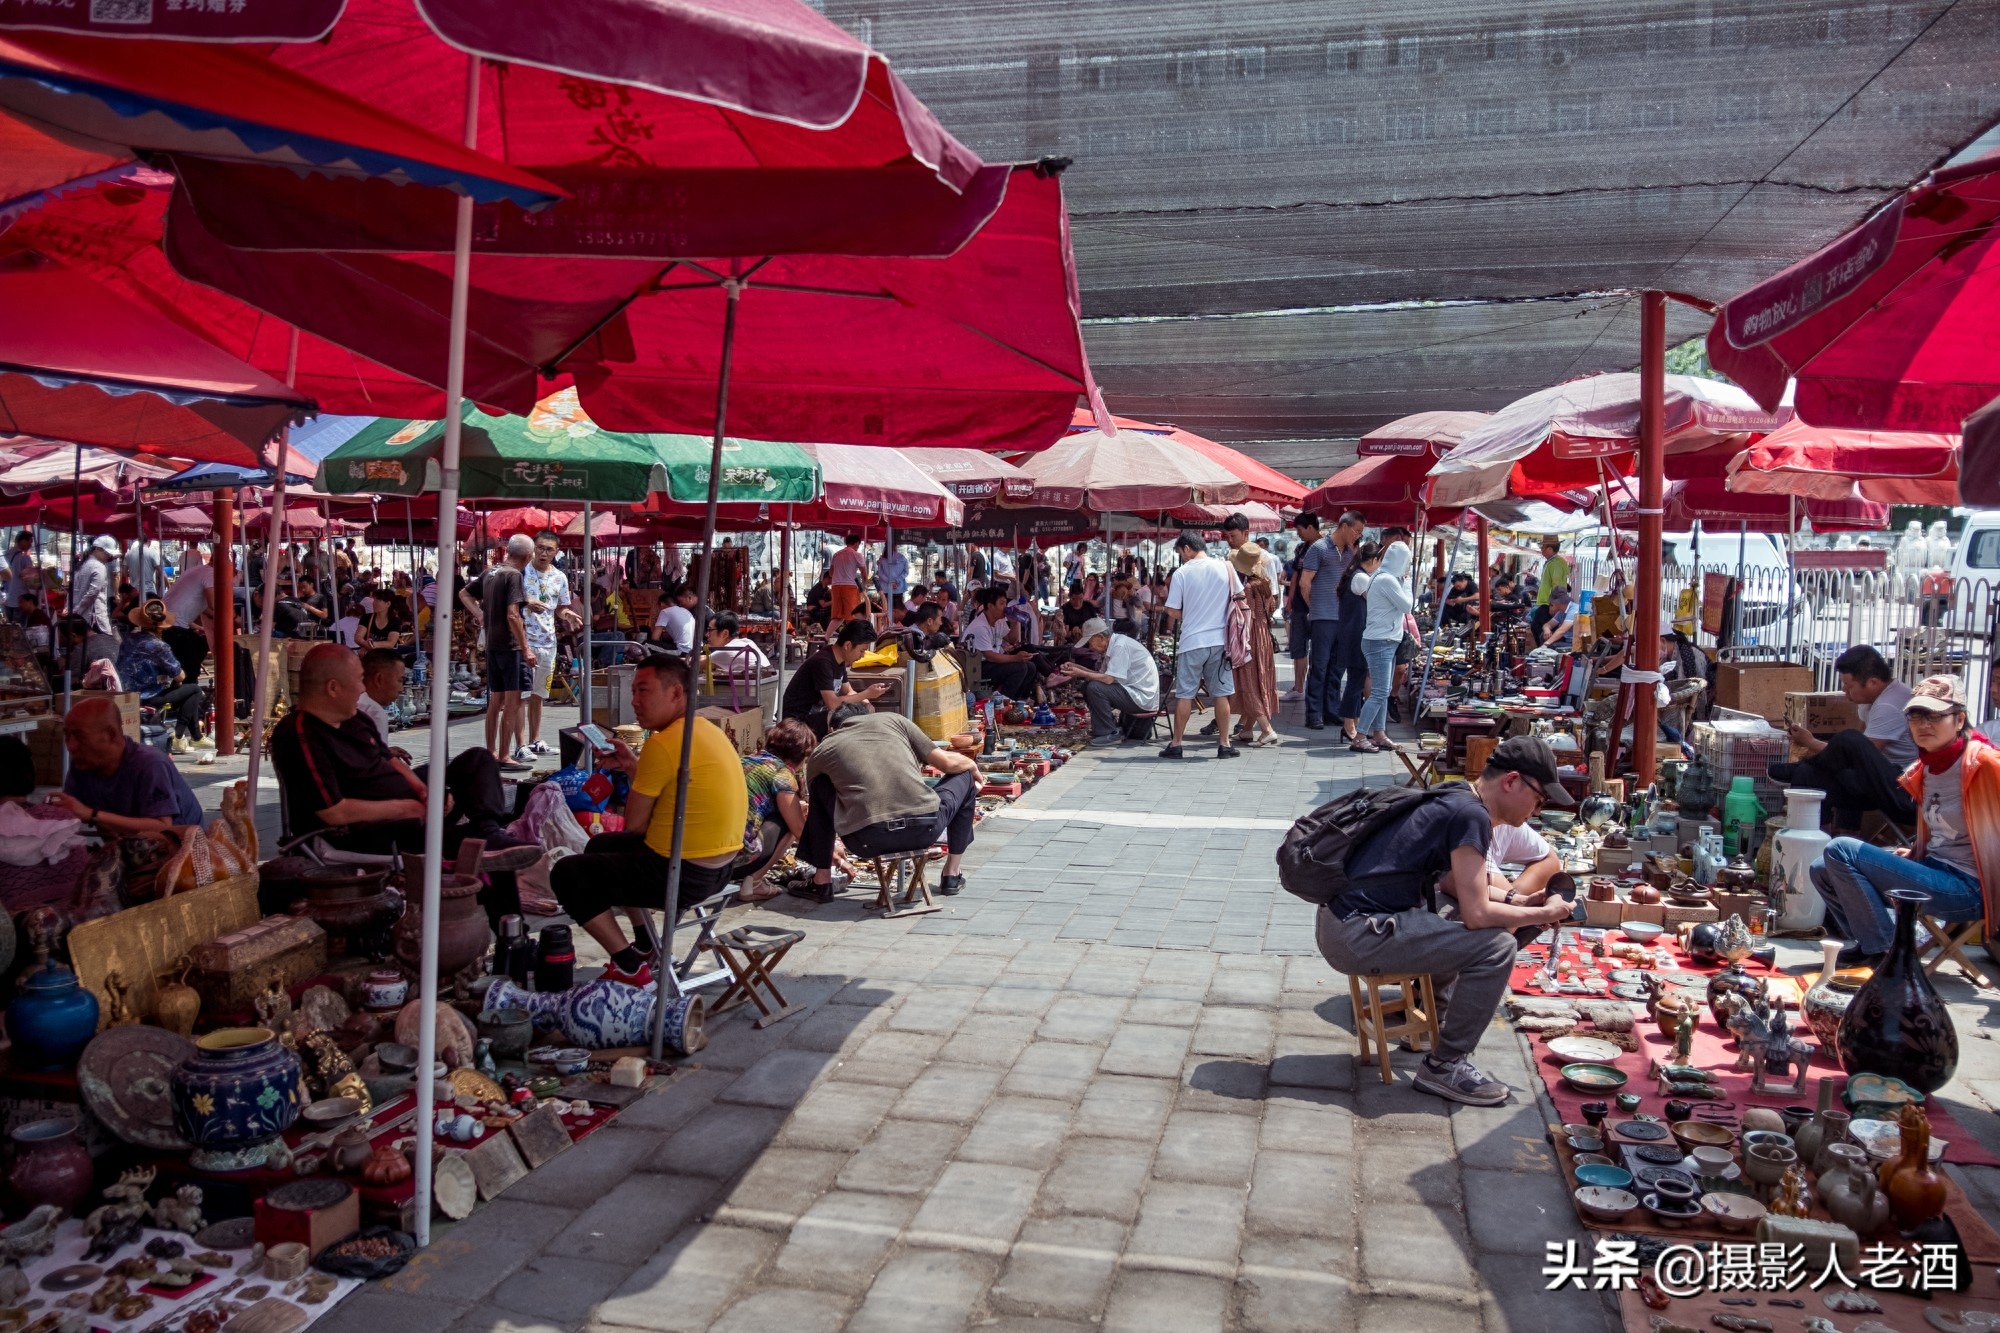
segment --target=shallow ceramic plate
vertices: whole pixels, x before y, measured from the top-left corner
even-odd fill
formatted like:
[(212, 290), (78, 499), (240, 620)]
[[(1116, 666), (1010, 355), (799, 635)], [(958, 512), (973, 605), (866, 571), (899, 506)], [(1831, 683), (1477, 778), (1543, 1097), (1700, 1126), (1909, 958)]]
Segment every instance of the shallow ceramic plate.
[(1767, 1212), (1766, 1205), (1749, 1196), (1733, 1193), (1708, 1193), (1701, 1196), (1699, 1203), (1703, 1213), (1709, 1220), (1729, 1231), (1746, 1232), (1754, 1228)]
[(1567, 1145), (1573, 1150), (1580, 1153), (1600, 1153), (1604, 1146), (1602, 1139), (1594, 1136), (1576, 1135), (1571, 1135), (1567, 1137)]
[[(1848, 1127), (1851, 1135), (1875, 1161), (1886, 1161), (1901, 1155), (1900, 1126), (1893, 1121), (1875, 1120), (1853, 1120)], [(1930, 1140), (1929, 1160), (1934, 1163), (1941, 1160), (1949, 1141), (1934, 1137)]]
[(1608, 973), (1610, 980), (1615, 983), (1626, 984), (1643, 984), (1647, 974), (1644, 970), (1632, 968), (1619, 968)]
[[(1620, 1122), (1613, 1128), (1616, 1135), (1629, 1141), (1641, 1143), (1657, 1143), (1669, 1138), (1670, 1132), (1666, 1126), (1656, 1121), (1635, 1119)], [(1682, 1154), (1677, 1152), (1671, 1160), (1678, 1163)]]
[(1631, 1150), (1636, 1159), (1656, 1167), (1677, 1168), (1684, 1156), (1681, 1150), (1675, 1146), (1659, 1144), (1645, 1144)]
[(1632, 1001), (1645, 1001), (1650, 999), (1650, 994), (1644, 984), (1613, 984), (1610, 989), (1610, 994), (1616, 998)]
[(1607, 1092), (1622, 1088), (1628, 1081), (1628, 1075), (1612, 1066), (1599, 1063), (1574, 1063), (1563, 1066), (1561, 1073), (1563, 1079), (1571, 1088), (1584, 1092)]
[(1611, 1064), (1624, 1052), (1614, 1043), (1595, 1038), (1576, 1036), (1566, 1036), (1546, 1042), (1547, 1050), (1567, 1064)]
[(1628, 939), (1641, 944), (1650, 944), (1664, 932), (1664, 926), (1651, 923), (1634, 921), (1622, 924), (1621, 929)]

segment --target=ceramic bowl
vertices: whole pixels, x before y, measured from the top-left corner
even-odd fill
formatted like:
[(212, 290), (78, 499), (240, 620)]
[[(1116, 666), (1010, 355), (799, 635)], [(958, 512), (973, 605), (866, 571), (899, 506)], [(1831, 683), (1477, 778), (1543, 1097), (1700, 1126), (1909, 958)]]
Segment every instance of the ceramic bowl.
[[(1866, 1151), (1871, 1158), (1877, 1162), (1888, 1161), (1901, 1155), (1900, 1127), (1895, 1121), (1873, 1120), (1853, 1120), (1848, 1127), (1848, 1132)], [(1933, 1137), (1930, 1141), (1929, 1158), (1933, 1164), (1942, 1159), (1949, 1141)]]
[(1689, 1153), (1698, 1147), (1707, 1146), (1725, 1148), (1735, 1141), (1735, 1133), (1726, 1126), (1691, 1119), (1675, 1123), (1671, 1127), (1674, 1136)]
[(1577, 1091), (1589, 1093), (1607, 1092), (1623, 1087), (1628, 1081), (1628, 1075), (1612, 1066), (1594, 1063), (1577, 1063), (1563, 1066), (1561, 1073), (1564, 1082)]
[(1664, 931), (1664, 927), (1658, 924), (1633, 921), (1622, 923), (1620, 928), (1627, 939), (1642, 945), (1651, 945)]
[(1783, 1175), (1786, 1169), (1798, 1163), (1799, 1157), (1793, 1148), (1770, 1144), (1762, 1144), (1746, 1149), (1743, 1169), (1746, 1177), (1755, 1184), (1767, 1186), (1775, 1184)]
[(543, 1046), (527, 1050), (525, 1058), (529, 1064), (547, 1068), (559, 1075), (571, 1075), (584, 1072), (589, 1062), (590, 1053), (587, 1049), (576, 1047)]
[(1579, 1166), (1576, 1171), (1576, 1178), (1581, 1185), (1629, 1190), (1633, 1181), (1631, 1173), (1617, 1166), (1608, 1164)]
[(350, 1095), (323, 1099), (312, 1102), (300, 1113), (302, 1118), (317, 1128), (324, 1129), (337, 1125), (359, 1114), (361, 1110), (361, 1100)]
[(1704, 1145), (1693, 1148), (1690, 1154), (1698, 1176), (1723, 1176), (1734, 1167), (1734, 1156), (1728, 1149), (1717, 1146)]
[(1574, 826), (1576, 818), (1574, 812), (1544, 809), (1538, 816), (1544, 828), (1552, 832), (1561, 833), (1567, 832)]
[(1656, 1174), (1652, 1182), (1652, 1191), (1663, 1199), (1674, 1201), (1694, 1200), (1701, 1193), (1695, 1181), (1684, 1173), (1676, 1171)]
[(1657, 1192), (1645, 1194), (1641, 1201), (1642, 1205), (1658, 1224), (1667, 1228), (1678, 1228), (1700, 1217), (1702, 1213), (1701, 1205), (1693, 1198), (1676, 1198), (1664, 1197)]
[(1545, 1048), (1565, 1064), (1586, 1064), (1611, 1065), (1624, 1051), (1614, 1043), (1597, 1038), (1578, 1036), (1565, 1036), (1548, 1041)]
[(1708, 1193), (1701, 1196), (1699, 1203), (1702, 1214), (1712, 1223), (1727, 1231), (1741, 1233), (1753, 1230), (1767, 1212), (1766, 1205), (1747, 1195), (1734, 1193)]
[(1745, 1149), (1761, 1144), (1767, 1144), (1790, 1149), (1795, 1148), (1795, 1142), (1789, 1134), (1766, 1130), (1746, 1130), (1741, 1137)]
[(1602, 1186), (1583, 1186), (1574, 1191), (1574, 1198), (1579, 1209), (1586, 1217), (1599, 1222), (1620, 1222), (1631, 1216), (1640, 1206), (1640, 1199), (1628, 1190)]
[(1642, 1103), (1643, 1099), (1640, 1094), (1632, 1093), (1621, 1093), (1616, 1096), (1614, 1100), (1619, 1110), (1629, 1115), (1638, 1111)]
[(408, 1073), (414, 1070), (418, 1060), (418, 1053), (415, 1047), (392, 1042), (376, 1045), (375, 1054), (384, 1073)]
[(1578, 1153), (1572, 1159), (1575, 1166), (1579, 1169), (1590, 1166), (1613, 1166), (1617, 1165), (1611, 1158), (1600, 1153)]
[(1574, 1152), (1594, 1154), (1602, 1152), (1605, 1142), (1594, 1134), (1569, 1134), (1566, 1139), (1568, 1145)]

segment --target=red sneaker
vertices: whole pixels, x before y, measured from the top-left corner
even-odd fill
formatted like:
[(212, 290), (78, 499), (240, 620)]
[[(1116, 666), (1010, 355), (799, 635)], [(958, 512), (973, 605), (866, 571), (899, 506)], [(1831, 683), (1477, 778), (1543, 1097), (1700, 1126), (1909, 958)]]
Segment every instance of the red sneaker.
[(641, 988), (647, 988), (654, 985), (654, 972), (649, 962), (643, 962), (635, 973), (625, 972), (613, 963), (608, 962), (598, 979)]

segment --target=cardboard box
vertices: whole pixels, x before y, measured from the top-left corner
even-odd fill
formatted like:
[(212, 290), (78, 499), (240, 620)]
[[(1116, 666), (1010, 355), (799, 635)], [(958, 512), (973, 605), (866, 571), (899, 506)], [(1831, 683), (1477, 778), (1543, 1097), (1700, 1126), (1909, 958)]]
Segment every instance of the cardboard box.
[(755, 754), (761, 747), (765, 731), (764, 714), (760, 711), (747, 711), (737, 712), (721, 707), (704, 707), (697, 710), (697, 716), (713, 723), (728, 734), (740, 755)]
[(948, 655), (938, 654), (929, 662), (915, 663), (915, 688), (912, 717), (917, 726), (936, 741), (945, 742), (952, 736), (966, 732), (970, 727), (965, 701), (964, 679), (954, 661)]
[(135, 691), (116, 693), (99, 690), (78, 690), (72, 694), (72, 704), (91, 698), (109, 698), (116, 704), (124, 733), (133, 740), (141, 740), (140, 715), (140, 695)]
[(1724, 662), (1717, 666), (1715, 702), (1720, 706), (1771, 720), (1782, 716), (1787, 694), (1812, 691), (1815, 683), (1810, 669), (1800, 663), (1772, 662)]
[(631, 701), (632, 683), (637, 668), (631, 664), (618, 664), (590, 672), (590, 697), (592, 720), (600, 726), (613, 727), (633, 724), (636, 720)]
[(1785, 694), (1783, 718), (1787, 725), (1798, 725), (1818, 737), (1825, 738), (1844, 730), (1860, 730), (1862, 725), (1856, 706), (1841, 692), (1810, 692), (1796, 691)]

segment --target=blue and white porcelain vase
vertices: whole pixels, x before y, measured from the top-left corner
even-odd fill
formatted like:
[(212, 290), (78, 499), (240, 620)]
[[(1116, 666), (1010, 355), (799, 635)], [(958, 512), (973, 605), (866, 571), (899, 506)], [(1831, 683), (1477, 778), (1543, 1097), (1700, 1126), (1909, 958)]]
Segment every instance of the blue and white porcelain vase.
[(295, 1120), (307, 1101), (298, 1054), (283, 1046), (268, 1027), (225, 1028), (196, 1039), (196, 1053), (175, 1070), (170, 1080), (170, 1097), (175, 1127), (196, 1149), (190, 1160), (195, 1169), (220, 1172), (246, 1170), (263, 1165), (273, 1143)]
[[(552, 1028), (562, 1033), (572, 1044), (592, 1050), (650, 1044), (654, 989), (600, 980), (562, 991), (530, 992), (504, 977), (494, 980), (484, 1000), (490, 1010), (514, 1008), (528, 1011), (538, 1028)], [(684, 1055), (693, 1054), (706, 1045), (704, 1029), (705, 1002), (698, 994), (670, 998), (663, 1023), (665, 1049)]]

